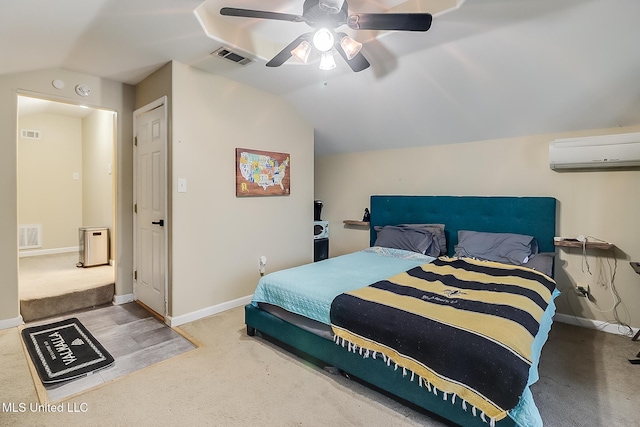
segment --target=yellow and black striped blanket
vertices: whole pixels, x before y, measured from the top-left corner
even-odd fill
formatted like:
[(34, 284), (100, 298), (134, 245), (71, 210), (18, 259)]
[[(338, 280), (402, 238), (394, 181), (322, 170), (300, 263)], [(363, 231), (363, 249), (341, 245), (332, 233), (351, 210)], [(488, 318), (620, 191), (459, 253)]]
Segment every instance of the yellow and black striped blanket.
[(467, 259), (439, 258), (431, 263), (423, 265), (363, 288), (336, 296), (331, 307), (331, 324), (337, 342), (366, 353), (381, 354), (388, 364), (393, 363), (419, 377), (420, 384), (430, 389), (434, 387), (449, 396), (454, 403), (457, 395), (465, 408), (470, 403), (474, 411), (479, 410), (483, 419), (487, 416), (494, 422), (502, 419), (516, 406), (527, 384), (532, 358), (532, 344), (545, 309), (552, 299), (555, 282), (547, 276), (531, 269), (494, 262)]

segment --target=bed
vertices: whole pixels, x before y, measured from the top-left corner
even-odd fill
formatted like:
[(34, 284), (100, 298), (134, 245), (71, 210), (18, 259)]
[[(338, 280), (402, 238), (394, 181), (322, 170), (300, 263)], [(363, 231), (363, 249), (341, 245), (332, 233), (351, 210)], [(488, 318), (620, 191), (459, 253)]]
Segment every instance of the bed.
[[(418, 196), (371, 196), (370, 248), (345, 255), (267, 275), (260, 280), (251, 303), (244, 308), (248, 335), (259, 334), (270, 337), (304, 355), (336, 368), (390, 394), (460, 425), (536, 426), (543, 424), (528, 387), (538, 379), (537, 366), (542, 347), (547, 338), (555, 311), (554, 299), (558, 293), (552, 278), (556, 209), (556, 199), (548, 197)], [(516, 246), (497, 255), (493, 248), (478, 259), (478, 254), (487, 237), (503, 239)], [(405, 240), (399, 248), (387, 243), (390, 230), (393, 240), (406, 235), (403, 227), (410, 227), (410, 245), (417, 234), (416, 249), (407, 250)], [(464, 304), (464, 311), (456, 310), (453, 319), (449, 305)], [(510, 303), (492, 300), (504, 294)], [(386, 295), (384, 305), (377, 298), (382, 294)], [(530, 255), (520, 253), (524, 244)], [(504, 240), (498, 240), (502, 249), (507, 246)], [(466, 275), (474, 275), (471, 283)]]

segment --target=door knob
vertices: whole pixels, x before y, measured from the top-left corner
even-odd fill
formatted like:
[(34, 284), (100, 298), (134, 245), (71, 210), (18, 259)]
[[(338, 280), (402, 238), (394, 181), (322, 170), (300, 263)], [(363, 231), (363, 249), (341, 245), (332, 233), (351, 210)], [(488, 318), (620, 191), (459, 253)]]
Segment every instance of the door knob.
[(161, 219), (158, 221), (152, 221), (152, 224), (162, 226), (160, 227), (164, 226), (164, 221), (165, 220)]

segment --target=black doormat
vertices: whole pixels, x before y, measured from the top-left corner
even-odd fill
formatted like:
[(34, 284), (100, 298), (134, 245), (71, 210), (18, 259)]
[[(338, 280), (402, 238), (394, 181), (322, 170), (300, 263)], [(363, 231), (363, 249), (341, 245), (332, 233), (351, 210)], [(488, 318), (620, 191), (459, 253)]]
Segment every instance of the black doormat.
[(92, 335), (77, 318), (72, 318), (53, 323), (26, 328), (22, 330), (22, 336), (32, 360), (44, 385), (68, 381), (107, 367), (114, 363), (114, 359), (107, 351)]

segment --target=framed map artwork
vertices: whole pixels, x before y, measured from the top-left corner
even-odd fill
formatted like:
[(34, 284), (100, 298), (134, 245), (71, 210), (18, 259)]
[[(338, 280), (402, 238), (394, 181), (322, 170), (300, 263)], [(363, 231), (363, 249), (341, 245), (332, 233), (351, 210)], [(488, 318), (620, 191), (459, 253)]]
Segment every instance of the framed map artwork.
[(286, 153), (282, 153), (236, 148), (236, 196), (241, 197), (264, 196), (288, 196), (290, 193), (290, 155)]

